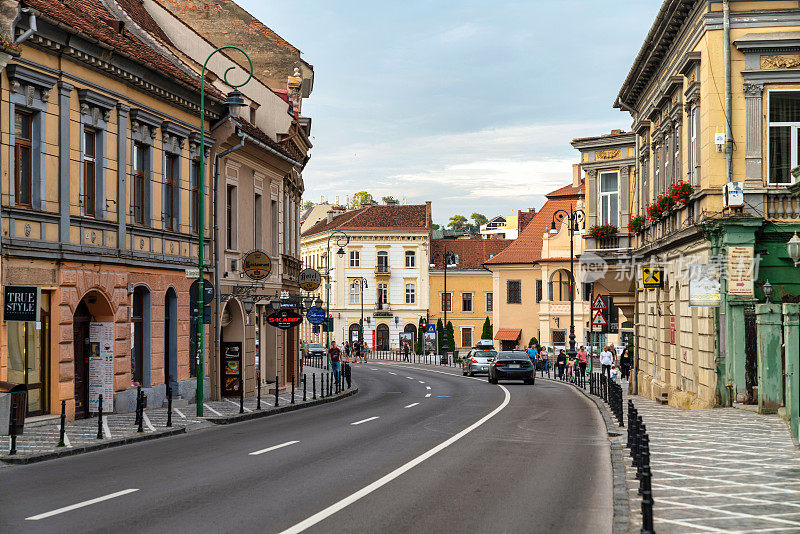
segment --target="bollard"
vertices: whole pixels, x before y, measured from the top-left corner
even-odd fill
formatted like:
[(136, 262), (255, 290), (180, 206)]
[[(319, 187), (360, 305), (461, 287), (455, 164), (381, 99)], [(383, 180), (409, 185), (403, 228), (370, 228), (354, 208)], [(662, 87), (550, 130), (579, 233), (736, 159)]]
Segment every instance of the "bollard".
[(641, 512), (642, 510), (642, 525), (641, 534), (654, 534), (653, 519), (653, 507), (654, 503), (651, 484), (652, 476), (651, 469), (649, 463), (649, 453), (646, 458), (646, 462), (642, 469), (642, 474), (640, 482), (640, 493), (642, 497)]
[(244, 413), (244, 387), (245, 387), (243, 378), (240, 378), (240, 408), (239, 413), (242, 414)]
[(167, 384), (167, 397), (168, 405), (167, 420), (166, 427), (172, 427), (172, 390), (171, 385)]
[(632, 425), (631, 432), (630, 455), (632, 459), (633, 465), (635, 465), (635, 462), (638, 445), (639, 431), (639, 425), (640, 419), (638, 413), (634, 412), (633, 419), (631, 425)]
[(257, 405), (256, 409), (261, 411), (261, 386), (260, 373), (259, 371), (256, 375), (257, 383)]
[(140, 425), (141, 414), (140, 414), (142, 398), (141, 386), (138, 386), (137, 389), (136, 406), (135, 419), (134, 425)]
[(144, 400), (145, 396), (142, 392), (139, 403), (138, 426), (137, 432), (142, 433), (144, 432), (143, 427), (143, 420)]
[(292, 380), (291, 397), (291, 404), (295, 404), (295, 378), (293, 373), (291, 379)]
[(57, 447), (65, 447), (65, 424), (66, 420), (65, 411), (65, 405), (66, 401), (62, 399), (61, 404), (61, 408), (60, 431), (60, 438)]
[(279, 406), (279, 399), (278, 394), (279, 396), (278, 386), (279, 384), (278, 379), (278, 375), (276, 375), (275, 388), (275, 402), (274, 406), (277, 407)]
[(317, 399), (316, 390), (316, 374), (314, 373), (312, 373), (312, 386), (313, 394), (312, 399), (315, 400)]
[(11, 440), (10, 447), (9, 455), (16, 455), (16, 442), (17, 436), (16, 432), (17, 420), (17, 404), (13, 404), (12, 407), (11, 419), (10, 440)]
[(303, 402), (306, 402), (307, 398), (307, 379), (306, 374), (303, 374), (303, 379), (302, 377), (303, 385)]
[(103, 397), (101, 393), (98, 397), (98, 424), (97, 439), (103, 439), (102, 423), (103, 417)]

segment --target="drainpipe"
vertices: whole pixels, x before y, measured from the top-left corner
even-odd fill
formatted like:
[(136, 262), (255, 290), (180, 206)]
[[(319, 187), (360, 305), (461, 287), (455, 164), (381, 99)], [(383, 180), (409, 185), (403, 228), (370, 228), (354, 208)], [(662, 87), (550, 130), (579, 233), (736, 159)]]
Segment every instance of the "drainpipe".
[(724, 34), (725, 100), (726, 132), (726, 168), (727, 182), (732, 182), (732, 149), (733, 145), (732, 126), (732, 101), (731, 78), (730, 39), (730, 9), (729, 0), (723, 0), (723, 16), (724, 22), (723, 28)]
[[(25, 41), (34, 33), (38, 30), (36, 17), (33, 11), (28, 8), (22, 8), (21, 13), (28, 13), (28, 23), (29, 29), (23, 33), (13, 41), (16, 45)], [(16, 29), (16, 22), (14, 25), (14, 32), (12, 32), (12, 36)]]

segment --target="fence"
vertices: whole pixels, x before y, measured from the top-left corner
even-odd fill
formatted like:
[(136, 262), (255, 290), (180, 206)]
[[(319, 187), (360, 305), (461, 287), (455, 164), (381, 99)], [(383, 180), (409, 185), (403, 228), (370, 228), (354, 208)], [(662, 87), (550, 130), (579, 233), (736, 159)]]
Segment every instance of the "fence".
[(404, 353), (398, 350), (389, 350), (387, 351), (371, 351), (368, 355), (369, 358), (382, 361), (405, 362), (419, 364), (426, 364), (453, 367), (457, 367), (461, 365), (461, 359), (455, 354), (451, 353), (444, 355)]

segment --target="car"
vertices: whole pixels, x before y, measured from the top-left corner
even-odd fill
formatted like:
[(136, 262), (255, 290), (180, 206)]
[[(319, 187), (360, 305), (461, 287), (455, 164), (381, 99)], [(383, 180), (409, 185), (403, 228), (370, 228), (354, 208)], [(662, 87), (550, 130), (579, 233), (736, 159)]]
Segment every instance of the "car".
[(494, 345), (493, 340), (489, 339), (479, 339), (475, 344), (474, 349), (481, 350), (494, 350)]
[(535, 374), (534, 367), (527, 354), (523, 351), (500, 351), (489, 366), (488, 373), (488, 381), (492, 384), (497, 384), (499, 379), (508, 380), (523, 380), (525, 384), (533, 385), (535, 382)]
[(471, 349), (463, 360), (462, 363), (462, 374), (466, 376), (473, 376), (478, 373), (488, 373), (489, 364), (493, 361), (498, 352), (494, 350), (476, 349)]
[(321, 343), (308, 343), (308, 352), (309, 356), (325, 356), (326, 352), (325, 346)]

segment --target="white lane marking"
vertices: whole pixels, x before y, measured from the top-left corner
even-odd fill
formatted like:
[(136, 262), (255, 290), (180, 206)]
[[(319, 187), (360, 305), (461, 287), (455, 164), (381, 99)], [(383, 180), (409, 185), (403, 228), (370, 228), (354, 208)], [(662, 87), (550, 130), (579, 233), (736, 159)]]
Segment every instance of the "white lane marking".
[(431, 397), (431, 393), (429, 393), (425, 395), (425, 398), (427, 398)]
[(291, 441), (270, 447), (260, 450), (248, 453), (253, 456), (258, 455), (275, 450), (288, 446), (299, 443), (299, 441)]
[(425, 382), (423, 381), (419, 381), (420, 384), (425, 384)]
[(396, 373), (390, 371), (389, 374), (394, 375), (396, 375)]
[(370, 368), (370, 370), (378, 371), (377, 370), (379, 369), (375, 368)]
[(219, 416), (222, 416), (222, 414), (214, 409), (212, 407), (205, 403), (203, 403), (203, 406), (213, 413)]
[(415, 378), (408, 376), (405, 377), (408, 379), (414, 380), (413, 379)]
[(351, 423), (351, 425), (359, 425), (363, 423), (378, 419), (380, 417), (378, 416), (374, 416), (369, 418), (355, 422)]
[(432, 388), (430, 386), (426, 386), (426, 389), (429, 390)]
[[(64, 443), (66, 447), (71, 447), (71, 443), (65, 431), (64, 436)], [(60, 434), (60, 425), (56, 425), (56, 428), (58, 428)]]
[(173, 408), (173, 411), (177, 413), (182, 419), (186, 419), (186, 417), (179, 409), (175, 408)]
[(108, 425), (108, 421), (107, 417), (103, 417), (103, 433), (106, 439), (110, 439), (112, 437), (110, 429)]
[(47, 518), (52, 516), (70, 511), (111, 499), (124, 495), (138, 491), (138, 489), (127, 489), (89, 500), (40, 514), (32, 516), (26, 518), (26, 520), (38, 520)]
[[(238, 407), (241, 405), (237, 402), (235, 402), (227, 398), (226, 398), (222, 400), (224, 400)], [(246, 407), (244, 407), (244, 411), (247, 412), (252, 412), (252, 410)]]
[(146, 413), (142, 411), (143, 420), (145, 424), (151, 431), (155, 431), (157, 429), (155, 429)]
[(510, 392), (502, 385), (497, 386), (503, 390), (505, 397), (502, 403), (492, 411), (471, 425), (445, 441), (372, 483), (304, 520), (292, 526), (279, 534), (297, 534), (315, 525), (380, 488), (451, 445), (481, 426), (503, 410), (510, 403)]
[(405, 408), (410, 408), (415, 406), (419, 404), (420, 403), (416, 402), (414, 403), (413, 403), (409, 405), (405, 406)]

